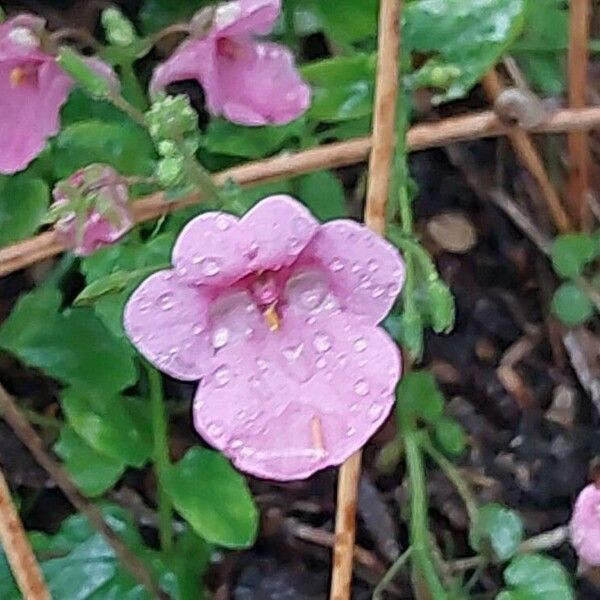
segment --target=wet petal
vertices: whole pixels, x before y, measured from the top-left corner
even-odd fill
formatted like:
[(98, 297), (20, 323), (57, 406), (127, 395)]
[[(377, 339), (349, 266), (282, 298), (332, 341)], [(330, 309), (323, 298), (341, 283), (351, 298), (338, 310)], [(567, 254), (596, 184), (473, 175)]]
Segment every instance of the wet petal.
[(403, 285), (405, 277), (404, 263), (397, 250), (390, 244), (362, 225), (350, 220), (336, 220), (323, 225), (303, 253), (302, 259), (319, 261), (328, 272), (332, 289), (342, 306), (343, 310), (365, 317), (370, 323), (377, 324), (388, 314)]
[(279, 331), (270, 333), (260, 343), (244, 342), (230, 345), (217, 353), (211, 364), (211, 373), (201, 381), (194, 403), (194, 424), (202, 437), (229, 456), (238, 468), (259, 477), (278, 480), (302, 479), (325, 467), (340, 464), (366, 443), (387, 417), (394, 403), (394, 389), (400, 374), (400, 357), (397, 347), (382, 330), (364, 324), (357, 319), (340, 314), (319, 318), (311, 317), (291, 311), (284, 314)]
[(573, 546), (577, 552), (578, 556), (588, 565), (594, 567), (600, 566), (600, 489), (594, 484), (590, 484), (581, 491), (576, 501), (570, 526), (571, 540)]
[(219, 5), (215, 11), (214, 28), (221, 36), (238, 36), (244, 34), (254, 34), (261, 35), (269, 33), (272, 29), (281, 11), (281, 0), (234, 0)]
[(178, 278), (172, 270), (165, 270), (151, 275), (136, 289), (126, 305), (124, 316), (124, 325), (128, 336), (143, 355), (158, 368), (173, 377), (184, 380), (197, 380), (204, 374), (206, 363), (212, 358), (212, 347), (209, 341), (209, 300), (202, 288), (187, 285)]

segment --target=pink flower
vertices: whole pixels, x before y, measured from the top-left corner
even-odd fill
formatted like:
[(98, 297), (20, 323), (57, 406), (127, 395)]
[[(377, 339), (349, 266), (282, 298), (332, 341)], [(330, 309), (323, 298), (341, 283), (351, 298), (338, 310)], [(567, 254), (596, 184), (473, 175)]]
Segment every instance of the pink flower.
[(111, 166), (96, 164), (80, 170), (65, 181), (58, 184), (53, 191), (55, 201), (50, 210), (59, 215), (54, 228), (62, 242), (79, 256), (86, 256), (105, 246), (116, 242), (131, 229), (134, 223), (128, 204), (128, 189), (119, 174)]
[(126, 332), (141, 353), (161, 370), (178, 379), (199, 381), (193, 408), (194, 425), (203, 438), (230, 457), (237, 467), (259, 477), (281, 480), (302, 479), (329, 465), (339, 465), (370, 438), (388, 416), (394, 401), (394, 389), (402, 371), (397, 346), (377, 324), (387, 315), (404, 282), (404, 265), (395, 248), (363, 226), (350, 220), (339, 220), (320, 225), (300, 202), (281, 194), (264, 199), (240, 220), (226, 213), (210, 212), (195, 218), (184, 228), (173, 249), (174, 269), (158, 272), (143, 282), (127, 303), (124, 318)]
[(256, 41), (252, 36), (266, 34), (271, 30), (281, 10), (280, 0), (234, 0), (216, 7), (213, 24), (205, 35), (187, 40), (179, 48), (165, 63), (156, 69), (151, 84), (151, 89), (155, 92), (163, 89), (170, 83), (187, 79), (196, 79), (204, 89), (208, 108), (213, 115), (222, 115), (232, 122), (252, 126), (287, 123), (298, 117), (308, 108), (310, 100), (310, 89), (300, 77), (295, 67), (293, 57), (289, 50), (279, 44)]
[[(0, 137), (2, 144), (0, 155), (0, 173), (11, 174), (25, 168), (43, 149), (48, 138), (56, 134), (59, 129), (59, 112), (75, 83), (57, 64), (54, 56), (45, 51), (42, 46), (45, 24), (43, 19), (30, 15), (20, 15), (0, 25)], [(116, 84), (116, 78), (110, 68), (96, 59), (88, 59), (89, 64)]]
[(581, 560), (590, 567), (600, 567), (600, 487), (593, 483), (584, 488), (580, 493), (576, 501), (570, 525), (571, 542)]

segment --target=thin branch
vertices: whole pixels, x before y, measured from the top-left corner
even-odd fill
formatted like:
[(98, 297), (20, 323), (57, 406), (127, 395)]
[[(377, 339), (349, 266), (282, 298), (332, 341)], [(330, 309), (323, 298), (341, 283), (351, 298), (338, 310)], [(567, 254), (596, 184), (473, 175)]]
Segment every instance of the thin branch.
[[(570, 7), (570, 36), (568, 58), (569, 108), (582, 108), (586, 106), (587, 84), (588, 50), (590, 15), (590, 0), (571, 0)], [(573, 132), (568, 135), (569, 159), (569, 191), (571, 211), (574, 221), (582, 225), (588, 224), (591, 215), (587, 199), (589, 188), (589, 175), (590, 159), (587, 132)]]
[[(564, 232), (572, 229), (571, 221), (562, 204), (561, 200), (552, 183), (546, 171), (542, 160), (533, 142), (527, 132), (515, 126), (509, 133), (508, 136), (519, 159), (537, 182), (543, 193), (543, 197), (547, 204), (550, 213), (558, 230)], [(491, 101), (495, 101), (505, 89), (496, 71), (492, 70), (485, 75), (482, 84)]]
[(101, 512), (97, 506), (87, 500), (71, 480), (62, 466), (44, 447), (44, 443), (17, 407), (14, 400), (0, 383), (0, 414), (19, 439), (29, 450), (40, 466), (45, 469), (68, 500), (77, 510), (87, 518), (90, 523), (105, 539), (112, 548), (126, 570), (155, 597), (164, 600), (169, 600), (169, 596), (159, 589), (146, 565), (124, 544), (118, 536), (106, 523)]
[(24, 600), (52, 600), (47, 588), (39, 565), (31, 547), (25, 531), (11, 497), (9, 488), (1, 469), (0, 472), (0, 540), (7, 559)]
[[(373, 145), (369, 163), (369, 174), (365, 212), (365, 224), (378, 235), (385, 235), (385, 218), (395, 141), (395, 122), (398, 91), (401, 17), (402, 0), (381, 0), (378, 28), (378, 58), (375, 93), (373, 125)], [(335, 543), (330, 596), (331, 600), (349, 600), (351, 595), (353, 552), (355, 538), (356, 512), (361, 463), (361, 452), (360, 450), (341, 465), (339, 472), (335, 529)]]
[[(368, 158), (371, 147), (371, 138), (358, 138), (347, 141), (329, 144), (293, 154), (288, 153), (225, 170), (214, 175), (216, 185), (222, 185), (230, 180), (240, 185), (249, 187), (272, 181), (284, 179), (319, 170), (346, 166), (362, 162)], [(493, 111), (486, 111), (419, 125), (410, 128), (407, 137), (407, 149), (415, 151), (444, 146), (452, 143), (505, 135), (513, 132), (514, 128), (502, 123)], [(61, 253), (66, 248), (58, 240), (53, 232), (46, 232), (0, 249), (0, 277)], [(600, 107), (575, 110), (561, 110), (551, 114), (545, 122), (529, 131), (533, 133), (563, 133), (571, 131), (583, 131), (600, 127)], [(144, 222), (198, 203), (204, 199), (200, 194), (191, 194), (176, 201), (168, 201), (163, 193), (157, 193), (137, 200), (133, 206), (136, 222)]]

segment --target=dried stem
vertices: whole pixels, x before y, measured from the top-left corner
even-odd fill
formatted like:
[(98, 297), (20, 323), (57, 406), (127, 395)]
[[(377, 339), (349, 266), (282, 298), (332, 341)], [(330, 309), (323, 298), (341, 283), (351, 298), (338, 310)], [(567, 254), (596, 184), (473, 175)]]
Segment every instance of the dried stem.
[[(378, 58), (374, 110), (372, 142), (373, 146), (369, 163), (369, 174), (365, 212), (365, 224), (378, 235), (385, 234), (386, 210), (395, 142), (395, 122), (398, 91), (398, 73), (402, 0), (381, 0), (378, 29)], [(330, 598), (334, 600), (348, 600), (351, 596), (352, 571), (357, 501), (361, 464), (361, 451), (358, 451), (340, 467), (338, 485), (335, 532), (336, 536), (335, 541)]]
[[(572, 229), (571, 221), (562, 204), (561, 200), (552, 183), (546, 171), (542, 160), (533, 142), (527, 132), (519, 128), (515, 127), (507, 134), (519, 159), (541, 187), (543, 197), (547, 204), (550, 213), (558, 230), (564, 232)], [(488, 96), (492, 102), (502, 93), (504, 87), (497, 72), (493, 69), (484, 78), (482, 84)]]
[(168, 600), (169, 596), (158, 588), (145, 564), (125, 545), (117, 535), (106, 523), (101, 512), (98, 507), (87, 500), (71, 480), (65, 470), (56, 459), (52, 457), (44, 447), (44, 443), (17, 407), (15, 401), (0, 384), (0, 413), (2, 417), (12, 429), (21, 442), (27, 447), (38, 464), (48, 472), (65, 496), (77, 510), (87, 518), (90, 523), (105, 539), (112, 548), (126, 570), (156, 598)]
[[(570, 7), (570, 35), (568, 59), (569, 102), (570, 108), (583, 108), (586, 104), (589, 30), (590, 18), (590, 0), (571, 0)], [(589, 156), (588, 137), (586, 132), (573, 132), (568, 135), (569, 159), (569, 189), (571, 216), (575, 222), (585, 226), (589, 221), (591, 216), (587, 199), (589, 184)]]
[(11, 498), (10, 491), (2, 471), (0, 469), (0, 540), (10, 566), (24, 600), (52, 600), (47, 588), (39, 565), (31, 547), (22, 523)]
[[(368, 158), (371, 147), (371, 139), (366, 137), (326, 145), (293, 154), (286, 154), (228, 169), (214, 175), (215, 183), (220, 185), (232, 180), (240, 185), (248, 187), (324, 169), (345, 166), (362, 162)], [(408, 149), (413, 151), (445, 146), (452, 143), (511, 134), (515, 129), (501, 122), (493, 111), (485, 111), (414, 126), (409, 130), (406, 141)], [(0, 277), (61, 253), (65, 248), (57, 239), (53, 232), (46, 232), (0, 250)], [(600, 106), (577, 110), (560, 110), (550, 115), (544, 123), (530, 130), (534, 133), (560, 133), (589, 130), (600, 126)], [(198, 192), (175, 201), (167, 201), (163, 193), (156, 193), (136, 201), (133, 206), (136, 222), (148, 221), (166, 214), (195, 204), (204, 199)]]

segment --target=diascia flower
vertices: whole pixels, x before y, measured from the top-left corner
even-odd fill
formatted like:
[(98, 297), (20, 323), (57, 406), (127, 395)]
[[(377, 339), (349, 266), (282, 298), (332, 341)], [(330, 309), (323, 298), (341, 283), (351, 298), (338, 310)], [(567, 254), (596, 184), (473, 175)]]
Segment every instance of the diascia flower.
[(279, 44), (255, 40), (254, 36), (267, 34), (272, 28), (281, 10), (281, 0), (234, 0), (216, 7), (212, 24), (209, 30), (184, 42), (167, 61), (156, 69), (151, 84), (151, 90), (156, 93), (175, 81), (194, 79), (203, 87), (208, 108), (213, 115), (222, 115), (232, 122), (252, 126), (286, 123), (298, 117), (308, 108), (310, 100), (310, 89), (297, 72), (291, 52)]
[(366, 442), (389, 415), (402, 366), (397, 346), (377, 324), (386, 316), (404, 282), (404, 265), (396, 249), (365, 227), (351, 220), (339, 220), (320, 225), (301, 203), (288, 196), (278, 195), (262, 200), (240, 220), (226, 213), (210, 212), (195, 218), (184, 228), (173, 249), (173, 268), (153, 274), (136, 290), (125, 308), (125, 331), (143, 355), (161, 370), (181, 380), (199, 380), (193, 407), (194, 426), (203, 438), (231, 458), (237, 467), (259, 477), (281, 480), (302, 479), (325, 467), (340, 464)]
[(571, 542), (581, 560), (589, 567), (600, 567), (600, 487), (593, 483), (584, 488), (580, 493), (576, 501), (570, 525)]
[[(0, 136), (2, 143), (0, 154), (0, 173), (11, 174), (25, 168), (43, 149), (48, 138), (56, 134), (59, 129), (59, 113), (74, 84), (73, 80), (57, 65), (55, 57), (43, 49), (41, 40), (44, 33), (45, 21), (38, 17), (24, 14), (11, 19), (0, 25)], [(108, 66), (95, 59), (88, 59), (90, 66), (118, 85), (115, 75)]]
[(55, 230), (62, 242), (79, 256), (86, 256), (103, 247), (115, 243), (135, 225), (128, 203), (128, 188), (122, 177), (110, 165), (94, 164), (78, 171), (66, 180), (57, 184), (53, 191), (54, 202), (50, 212), (56, 216)]

